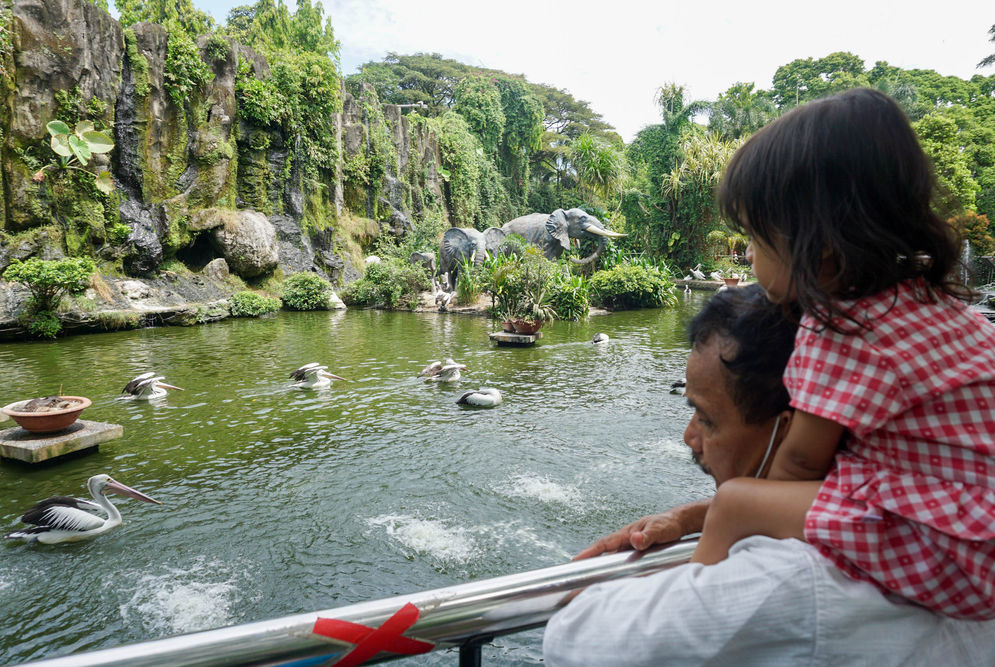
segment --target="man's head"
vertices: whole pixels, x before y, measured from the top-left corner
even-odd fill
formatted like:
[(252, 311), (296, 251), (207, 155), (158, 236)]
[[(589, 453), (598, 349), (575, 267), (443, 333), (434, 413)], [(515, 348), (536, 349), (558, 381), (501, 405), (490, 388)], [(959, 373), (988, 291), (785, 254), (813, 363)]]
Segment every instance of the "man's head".
[(732, 477), (756, 474), (763, 461), (775, 424), (781, 422), (775, 447), (786, 432), (791, 413), (788, 394), (783, 385), (782, 374), (792, 351), (797, 324), (787, 317), (779, 306), (770, 303), (759, 284), (746, 287), (728, 289), (716, 294), (691, 322), (688, 333), (692, 349), (688, 359), (686, 377), (686, 397), (695, 412), (685, 431), (685, 439), (696, 462), (720, 484)]

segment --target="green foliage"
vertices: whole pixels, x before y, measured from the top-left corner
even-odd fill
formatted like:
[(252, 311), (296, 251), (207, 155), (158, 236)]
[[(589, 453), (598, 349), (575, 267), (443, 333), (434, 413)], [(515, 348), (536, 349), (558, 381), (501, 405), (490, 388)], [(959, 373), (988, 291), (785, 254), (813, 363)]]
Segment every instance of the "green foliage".
[(965, 210), (972, 210), (976, 208), (975, 197), (980, 188), (971, 173), (969, 158), (958, 137), (959, 131), (956, 121), (945, 114), (936, 113), (927, 116), (913, 125), (924, 151), (931, 158), (940, 188), (941, 194), (936, 204), (941, 215), (949, 216)]
[(112, 245), (119, 246), (126, 242), (131, 233), (131, 228), (126, 224), (121, 222), (117, 222), (106, 229), (106, 238)]
[(777, 117), (778, 113), (770, 94), (765, 91), (755, 91), (753, 83), (738, 82), (718, 96), (717, 100), (709, 106), (709, 133), (726, 140), (732, 140), (747, 137), (758, 130)]
[(61, 323), (53, 313), (64, 295), (80, 293), (86, 289), (95, 270), (95, 262), (89, 258), (67, 258), (59, 260), (46, 260), (32, 258), (24, 261), (14, 260), (3, 273), (5, 281), (20, 282), (28, 287), (32, 295), (25, 312), (21, 316), (22, 323), (32, 335), (47, 338), (54, 338), (61, 329)]
[(214, 75), (201, 57), (199, 50), (189, 33), (174, 26), (170, 26), (165, 67), (163, 78), (172, 100), (181, 109), (196, 90), (213, 79)]
[(421, 292), (431, 289), (431, 281), (424, 267), (408, 263), (406, 259), (392, 258), (367, 266), (366, 275), (361, 279), (350, 284), (343, 290), (342, 298), (348, 304), (375, 306), (393, 310), (398, 309), (414, 310), (418, 306)]
[(122, 26), (129, 26), (142, 21), (159, 24), (168, 27), (177, 26), (187, 35), (192, 38), (211, 31), (214, 26), (214, 19), (209, 15), (194, 8), (192, 0), (113, 0), (120, 15), (119, 21)]
[(481, 273), (473, 263), (467, 259), (461, 262), (456, 283), (456, 300), (458, 304), (467, 305), (472, 305), (478, 300), (482, 291)]
[(222, 62), (226, 60), (231, 47), (227, 39), (218, 33), (212, 32), (209, 36), (205, 46), (206, 53), (211, 62)]
[(470, 128), (477, 136), (485, 152), (492, 155), (496, 153), (504, 133), (505, 117), (502, 107), (501, 93), (492, 78), (480, 75), (471, 75), (460, 81), (456, 88), (453, 109), (465, 119)]
[[(92, 121), (79, 121), (72, 130), (66, 123), (56, 120), (48, 123), (46, 127), (51, 137), (50, 146), (58, 157), (55, 163), (44, 166), (33, 175), (33, 181), (40, 182), (45, 179), (45, 170), (51, 168), (73, 170), (90, 173), (81, 168), (87, 166), (93, 155), (110, 152), (115, 144), (106, 134), (96, 131)], [(112, 192), (114, 187), (109, 171), (103, 169), (95, 175), (94, 186), (106, 195)]]
[(588, 202), (594, 204), (604, 203), (619, 196), (628, 178), (628, 165), (623, 152), (606, 141), (585, 133), (574, 139), (570, 144), (569, 154), (576, 172), (579, 186), (582, 191), (594, 195)]
[(798, 59), (777, 69), (773, 78), (773, 99), (779, 108), (788, 108), (855, 87), (869, 85), (870, 81), (864, 70), (864, 61), (854, 54), (846, 52), (837, 52), (818, 59)]
[(545, 258), (535, 247), (529, 246), (519, 255), (499, 255), (489, 260), (485, 260), (483, 267), (484, 276), (481, 281), (484, 288), (490, 293), (495, 304), (495, 316), (504, 319), (531, 319), (535, 321), (545, 321), (557, 317), (551, 302), (552, 289), (551, 284), (559, 270), (558, 264)]
[(550, 286), (550, 302), (559, 319), (578, 321), (587, 317), (590, 309), (590, 301), (588, 281), (583, 275), (571, 275), (560, 272), (555, 274)]
[(12, 12), (7, 8), (0, 10), (0, 76), (8, 81), (12, 80), (12, 74), (7, 68), (8, 63), (12, 64), (14, 49), (12, 37)]
[(332, 293), (332, 286), (326, 279), (313, 273), (304, 272), (291, 275), (283, 284), (282, 300), (285, 307), (294, 310), (302, 311), (323, 310), (328, 308), (330, 294)]
[(256, 317), (279, 310), (281, 306), (280, 300), (249, 291), (242, 291), (234, 294), (229, 300), (229, 306), (230, 312), (233, 317)]
[(592, 300), (598, 306), (613, 309), (622, 309), (672, 306), (677, 303), (673, 283), (660, 271), (630, 264), (621, 264), (609, 270), (598, 271), (591, 278), (589, 284)]
[[(978, 68), (982, 68), (987, 67), (995, 63), (995, 53), (987, 56), (980, 61), (977, 65)], [(988, 34), (992, 36), (989, 41), (995, 42), (995, 24), (988, 30)]]

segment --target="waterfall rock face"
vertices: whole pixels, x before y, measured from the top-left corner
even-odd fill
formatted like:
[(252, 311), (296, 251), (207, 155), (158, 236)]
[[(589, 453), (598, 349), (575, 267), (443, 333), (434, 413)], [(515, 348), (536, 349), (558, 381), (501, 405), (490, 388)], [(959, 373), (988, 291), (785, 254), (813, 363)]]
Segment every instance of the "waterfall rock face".
[(279, 255), (275, 228), (265, 215), (251, 210), (242, 210), (226, 220), (225, 224), (213, 230), (212, 240), (232, 271), (244, 278), (254, 277), (270, 272), (277, 266)]

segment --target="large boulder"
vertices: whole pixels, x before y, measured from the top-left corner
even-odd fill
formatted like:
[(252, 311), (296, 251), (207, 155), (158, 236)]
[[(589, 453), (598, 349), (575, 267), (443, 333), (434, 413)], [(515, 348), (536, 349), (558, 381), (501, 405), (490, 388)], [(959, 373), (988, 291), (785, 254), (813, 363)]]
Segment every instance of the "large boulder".
[(279, 248), (277, 242), (275, 229), (265, 215), (253, 210), (244, 210), (226, 218), (224, 225), (216, 228), (212, 231), (212, 242), (227, 262), (231, 271), (244, 278), (250, 278), (262, 275), (271, 271), (276, 267), (279, 259)]

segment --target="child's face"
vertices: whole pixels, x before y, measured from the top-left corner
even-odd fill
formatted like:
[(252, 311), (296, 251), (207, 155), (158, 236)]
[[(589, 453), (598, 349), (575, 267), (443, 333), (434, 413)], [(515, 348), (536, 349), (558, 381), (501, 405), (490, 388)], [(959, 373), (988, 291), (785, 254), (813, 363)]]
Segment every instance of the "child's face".
[(746, 251), (746, 257), (752, 266), (753, 272), (758, 282), (765, 290), (770, 301), (774, 303), (781, 303), (793, 301), (795, 297), (793, 288), (791, 288), (790, 263), (787, 259), (787, 251), (784, 247), (774, 248), (755, 236), (751, 236), (751, 240)]

